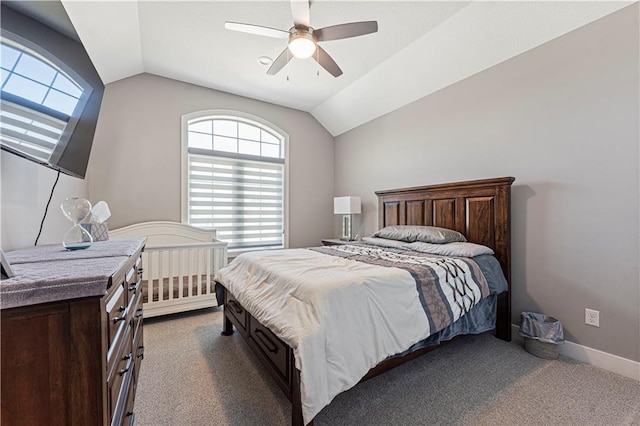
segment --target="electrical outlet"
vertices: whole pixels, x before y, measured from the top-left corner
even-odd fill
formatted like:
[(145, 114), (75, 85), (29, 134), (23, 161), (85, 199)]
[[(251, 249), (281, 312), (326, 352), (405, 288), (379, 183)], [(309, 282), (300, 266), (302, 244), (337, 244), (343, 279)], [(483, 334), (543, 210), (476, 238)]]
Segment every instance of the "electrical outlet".
[(585, 324), (597, 327), (599, 327), (599, 311), (586, 308), (585, 311)]

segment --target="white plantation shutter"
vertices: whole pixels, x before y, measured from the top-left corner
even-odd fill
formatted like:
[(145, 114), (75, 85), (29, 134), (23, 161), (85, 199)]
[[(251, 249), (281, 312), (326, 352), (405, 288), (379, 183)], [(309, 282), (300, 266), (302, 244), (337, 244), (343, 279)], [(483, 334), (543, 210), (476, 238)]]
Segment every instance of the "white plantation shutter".
[[(187, 222), (192, 225), (217, 230), (217, 238), (228, 243), (229, 249), (284, 248), (285, 190), (285, 165), (283, 139), (274, 136), (275, 132), (257, 127), (247, 130), (247, 120), (237, 120), (238, 130), (235, 135), (230, 129), (230, 117), (224, 117), (225, 132), (223, 150), (205, 149), (202, 140), (209, 136), (212, 148), (216, 146), (216, 118), (198, 119), (188, 121), (187, 144)], [(249, 144), (254, 144), (253, 151), (259, 153), (264, 152), (267, 156), (237, 153)]]

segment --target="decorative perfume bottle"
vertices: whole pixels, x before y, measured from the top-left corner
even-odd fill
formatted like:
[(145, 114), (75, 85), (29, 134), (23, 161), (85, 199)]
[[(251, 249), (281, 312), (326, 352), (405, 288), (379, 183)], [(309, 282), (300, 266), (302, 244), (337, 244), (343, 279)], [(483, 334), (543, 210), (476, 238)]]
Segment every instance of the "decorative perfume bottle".
[(61, 205), (61, 208), (65, 216), (74, 223), (74, 224), (64, 236), (63, 241), (63, 246), (69, 250), (87, 249), (92, 243), (93, 239), (89, 232), (79, 224), (91, 213), (92, 206), (90, 202), (85, 199), (77, 197), (70, 197), (65, 199)]

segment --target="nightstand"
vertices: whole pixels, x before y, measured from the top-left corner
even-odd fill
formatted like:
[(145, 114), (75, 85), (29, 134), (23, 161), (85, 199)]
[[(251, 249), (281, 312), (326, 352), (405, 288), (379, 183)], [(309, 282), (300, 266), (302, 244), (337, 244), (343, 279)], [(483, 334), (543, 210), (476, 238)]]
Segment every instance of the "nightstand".
[(338, 239), (323, 239), (322, 242), (323, 245), (326, 246), (340, 245), (351, 244), (355, 243), (357, 241), (349, 241)]

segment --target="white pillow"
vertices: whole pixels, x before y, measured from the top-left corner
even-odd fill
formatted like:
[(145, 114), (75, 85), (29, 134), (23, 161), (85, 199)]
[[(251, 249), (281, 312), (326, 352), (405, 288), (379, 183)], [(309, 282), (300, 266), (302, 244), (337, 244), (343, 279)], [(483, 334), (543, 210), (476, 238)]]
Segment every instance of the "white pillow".
[(410, 249), (420, 252), (444, 256), (461, 257), (473, 257), (486, 254), (493, 255), (494, 251), (490, 248), (486, 246), (468, 242), (455, 242), (444, 244), (436, 244), (421, 242), (414, 242), (409, 245)]
[(441, 244), (437, 244), (421, 242), (412, 242), (412, 243), (375, 237), (363, 238), (363, 242), (378, 246), (411, 250), (423, 253), (445, 256), (460, 257), (473, 257), (486, 254), (493, 255), (494, 251), (490, 248), (486, 246), (468, 242), (456, 242)]
[(361, 240), (366, 243), (384, 247), (406, 249), (410, 249), (411, 243), (403, 241), (394, 240), (376, 237), (366, 237)]
[(419, 241), (429, 243), (440, 244), (454, 242), (463, 242), (467, 241), (464, 235), (454, 230), (431, 226), (398, 225), (396, 226), (388, 226), (383, 228), (372, 235), (374, 237), (410, 242)]

